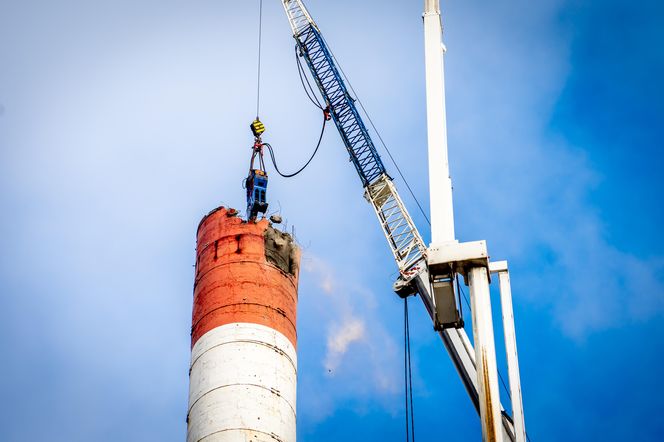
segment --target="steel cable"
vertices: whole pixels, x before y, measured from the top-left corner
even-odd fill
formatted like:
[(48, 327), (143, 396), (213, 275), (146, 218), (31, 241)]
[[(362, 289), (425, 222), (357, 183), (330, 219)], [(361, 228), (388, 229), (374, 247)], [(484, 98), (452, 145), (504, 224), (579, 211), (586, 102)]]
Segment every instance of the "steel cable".
[(263, 0), (260, 0), (259, 5), (259, 18), (258, 41), (258, 56), (257, 79), (257, 88), (256, 117), (257, 121), (259, 119), (260, 97), (260, 90), (261, 68), (261, 58), (262, 36), (262, 18)]
[(404, 370), (405, 392), (406, 420), (406, 441), (415, 441), (414, 418), (413, 393), (412, 382), (412, 369), (410, 345), (409, 320), (408, 305), (407, 296), (404, 300)]

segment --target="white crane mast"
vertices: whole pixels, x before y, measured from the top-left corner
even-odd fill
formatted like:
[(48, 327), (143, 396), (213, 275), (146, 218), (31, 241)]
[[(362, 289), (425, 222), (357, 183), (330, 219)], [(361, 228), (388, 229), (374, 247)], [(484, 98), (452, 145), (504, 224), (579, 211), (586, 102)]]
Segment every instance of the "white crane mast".
[(430, 202), (431, 239), (433, 243), (454, 242), (455, 238), (452, 195), (452, 184), (450, 176), (448, 155), (444, 73), (444, 53), (445, 49), (442, 43), (442, 25), (438, 0), (426, 0), (423, 17), (424, 25), (425, 65), (427, 100), (427, 125)]
[[(429, 167), (431, 226), (432, 243), (427, 254), (430, 276), (434, 281), (439, 277), (452, 282), (459, 268), (470, 288), (472, 320), (482, 433), (484, 441), (503, 441), (503, 432), (499, 430), (503, 416), (501, 411), (490, 295), (490, 265), (485, 241), (458, 244), (454, 235), (452, 187), (449, 171), (446, 113), (445, 108), (444, 61), (445, 47), (442, 40), (442, 25), (439, 0), (424, 0), (424, 29)], [(508, 365), (512, 390), (515, 441), (522, 442), (526, 439), (521, 400), (520, 385), (509, 280), (506, 261), (499, 276), (500, 282)], [(447, 292), (455, 293), (453, 288)]]

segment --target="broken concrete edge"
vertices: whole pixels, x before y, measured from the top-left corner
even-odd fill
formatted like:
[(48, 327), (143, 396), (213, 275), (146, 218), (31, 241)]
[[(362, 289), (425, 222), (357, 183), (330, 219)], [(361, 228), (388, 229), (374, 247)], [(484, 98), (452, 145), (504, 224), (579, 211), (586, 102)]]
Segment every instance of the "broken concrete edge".
[(267, 261), (283, 271), (297, 277), (299, 269), (299, 265), (300, 251), (298, 246), (290, 234), (276, 229), (270, 223), (264, 233), (265, 243), (265, 253)]
[[(288, 233), (275, 228), (272, 223), (267, 218), (263, 218), (267, 221), (267, 227), (264, 232), (265, 244), (265, 252), (266, 260), (280, 270), (297, 278), (299, 272), (300, 250), (299, 245), (292, 235)], [(231, 217), (236, 217), (240, 215), (236, 209), (219, 206), (206, 214), (201, 220), (198, 225), (197, 232), (197, 237), (201, 227), (207, 218), (221, 210), (227, 210), (226, 216)], [(241, 218), (244, 224), (250, 222)]]

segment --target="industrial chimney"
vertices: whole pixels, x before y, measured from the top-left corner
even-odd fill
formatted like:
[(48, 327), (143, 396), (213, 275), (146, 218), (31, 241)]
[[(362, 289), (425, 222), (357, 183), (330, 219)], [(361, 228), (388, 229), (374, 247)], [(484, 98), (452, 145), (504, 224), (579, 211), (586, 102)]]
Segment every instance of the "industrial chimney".
[(246, 221), (240, 218), (236, 210), (219, 207), (203, 218), (198, 226), (191, 338), (191, 355), (187, 442), (235, 441), (268, 442), (296, 442), (296, 316), (298, 273), (300, 253), (291, 236), (274, 228), (268, 220)]

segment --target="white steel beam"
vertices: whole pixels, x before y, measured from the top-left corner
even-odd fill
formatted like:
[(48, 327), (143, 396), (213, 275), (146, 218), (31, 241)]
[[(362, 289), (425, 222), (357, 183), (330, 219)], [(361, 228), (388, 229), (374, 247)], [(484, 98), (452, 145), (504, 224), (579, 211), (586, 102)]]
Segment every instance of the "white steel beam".
[(452, 193), (452, 183), (449, 170), (445, 100), (444, 71), (444, 47), (442, 43), (442, 26), (440, 13), (439, 0), (425, 0), (425, 11), (423, 16), (424, 26), (425, 60), (427, 117), (428, 154), (430, 195), (431, 241), (435, 244), (455, 241)]
[(488, 270), (484, 265), (470, 268), (468, 273), (471, 298), (472, 321), (478, 384), (479, 389), (480, 415), (483, 439), (484, 442), (503, 442), (503, 434), (501, 430), (502, 420), (498, 381), (493, 325), (491, 307)]
[(509, 273), (506, 261), (495, 262), (496, 266), (491, 266), (491, 271), (498, 269), (502, 315), (509, 381), (515, 437), (515, 442), (526, 442), (525, 420), (523, 408), (519, 366), (516, 339), (510, 279)]
[[(479, 399), (478, 377), (475, 359), (475, 350), (467, 335), (466, 331), (462, 328), (450, 328), (439, 331), (439, 333), (451, 359), (479, 415), (480, 412)], [(431, 286), (429, 280), (429, 274), (425, 269), (414, 278), (414, 283), (420, 296), (431, 319), (433, 322), (435, 307), (433, 297), (431, 293)], [(514, 432), (512, 422), (508, 419), (504, 418), (502, 421), (502, 429), (503, 441), (514, 441)]]

